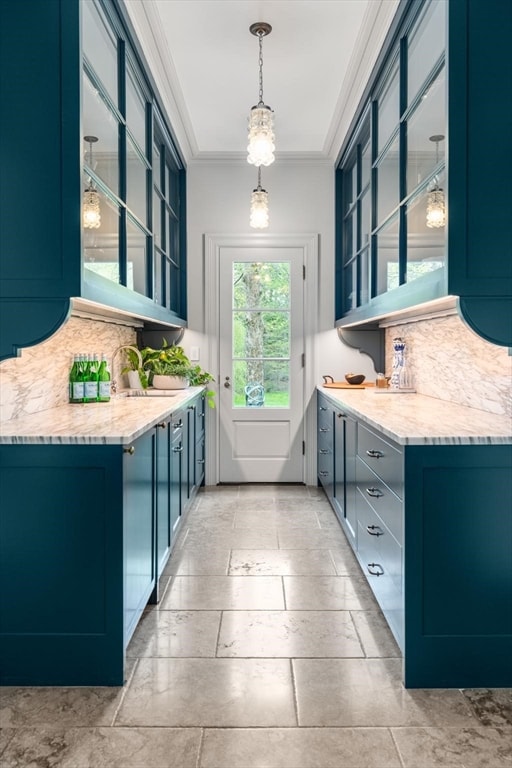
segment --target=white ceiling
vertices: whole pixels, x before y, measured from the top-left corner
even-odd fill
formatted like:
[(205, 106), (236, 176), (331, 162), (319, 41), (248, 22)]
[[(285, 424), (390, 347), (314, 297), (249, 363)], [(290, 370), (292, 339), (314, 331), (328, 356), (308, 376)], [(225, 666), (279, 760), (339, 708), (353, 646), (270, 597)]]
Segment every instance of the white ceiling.
[(272, 33), (263, 40), (264, 101), (275, 111), (276, 155), (335, 159), (397, 7), (399, 0), (124, 0), (186, 160), (237, 157), (245, 155), (247, 140), (247, 119), (250, 108), (258, 102), (258, 39), (249, 33), (249, 26), (258, 20), (272, 24)]

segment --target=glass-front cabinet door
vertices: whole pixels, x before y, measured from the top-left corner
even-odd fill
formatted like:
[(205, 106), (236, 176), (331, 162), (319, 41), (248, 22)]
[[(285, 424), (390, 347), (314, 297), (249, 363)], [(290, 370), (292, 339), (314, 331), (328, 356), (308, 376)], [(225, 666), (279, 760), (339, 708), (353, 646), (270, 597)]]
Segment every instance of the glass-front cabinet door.
[(124, 35), (119, 21), (109, 4), (90, 0), (82, 3), (82, 34), (83, 64), (82, 87), (83, 165), (83, 217), (82, 226), (83, 266), (90, 279), (102, 288), (106, 281), (119, 285), (180, 317), (185, 317), (184, 284), (185, 276), (184, 169), (151, 89), (138, 63), (136, 53)]
[(341, 179), (337, 185), (337, 205), (338, 216), (337, 257), (336, 316), (365, 319), (386, 310), (400, 295), (403, 307), (414, 296), (412, 303), (418, 303), (418, 297), (435, 298), (442, 292), (445, 282), (447, 211), (446, 191), (447, 99), (445, 57), (446, 37), (446, 4), (444, 0), (428, 0), (423, 5), (413, 4), (403, 29), (376, 79), (352, 137), (344, 151), (337, 173)]

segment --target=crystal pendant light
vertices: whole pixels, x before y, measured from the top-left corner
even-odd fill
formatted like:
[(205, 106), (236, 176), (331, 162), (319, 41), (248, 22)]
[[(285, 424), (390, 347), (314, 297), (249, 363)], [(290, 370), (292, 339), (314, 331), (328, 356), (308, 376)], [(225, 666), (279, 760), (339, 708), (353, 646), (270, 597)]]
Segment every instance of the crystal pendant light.
[(262, 189), (261, 184), (261, 167), (258, 167), (258, 184), (257, 188), (253, 190), (251, 197), (250, 224), (251, 227), (257, 229), (263, 229), (267, 228), (269, 223), (268, 200), (268, 194), (266, 190)]
[[(82, 221), (84, 229), (96, 229), (100, 227), (101, 223), (100, 200), (99, 195), (94, 186), (91, 178), (89, 178), (89, 183), (83, 194)], [(83, 140), (89, 143), (89, 166), (92, 170), (93, 166), (92, 144), (98, 141), (98, 138), (94, 136), (85, 136)]]
[(263, 22), (258, 22), (250, 25), (250, 33), (258, 37), (259, 43), (259, 100), (257, 105), (252, 107), (249, 118), (248, 147), (248, 163), (258, 166), (267, 166), (274, 162), (275, 138), (273, 128), (274, 117), (272, 109), (263, 102), (263, 76), (262, 72), (263, 66), (262, 39), (271, 32), (272, 28), (270, 24)]
[[(428, 228), (443, 228), (446, 224), (446, 217), (445, 194), (443, 189), (437, 184), (437, 176), (434, 180), (434, 187), (428, 192), (427, 201), (426, 224)], [(438, 165), (439, 157), (439, 142), (444, 140), (444, 135), (433, 135), (428, 139), (436, 144), (436, 166)]]

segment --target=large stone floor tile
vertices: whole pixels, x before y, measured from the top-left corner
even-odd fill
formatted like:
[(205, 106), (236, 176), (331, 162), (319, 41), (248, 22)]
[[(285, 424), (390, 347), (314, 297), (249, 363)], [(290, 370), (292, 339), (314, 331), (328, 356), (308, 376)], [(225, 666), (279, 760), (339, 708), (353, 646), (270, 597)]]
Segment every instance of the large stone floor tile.
[(390, 657), (401, 658), (401, 652), (383, 615), (377, 606), (374, 610), (363, 610), (351, 611), (351, 615), (357, 632), (364, 651), (367, 657), (379, 657), (383, 658)]
[(291, 522), (293, 518), (293, 513), (301, 513), (308, 512), (314, 518), (319, 510), (323, 510), (327, 511), (331, 509), (329, 504), (326, 499), (312, 497), (305, 495), (301, 498), (286, 498), (279, 495), (276, 499), (275, 505), (276, 509), (279, 513), (287, 513), (290, 517)]
[(479, 722), (483, 725), (488, 726), (512, 726), (512, 688), (506, 689), (465, 689), (463, 692), (473, 711)]
[(229, 574), (260, 575), (335, 575), (334, 565), (328, 554), (323, 550), (300, 550), (296, 549), (290, 550), (268, 550), (256, 549), (233, 549), (229, 569)]
[(137, 627), (126, 652), (128, 657), (214, 657), (216, 653), (216, 646), (220, 620), (220, 611), (173, 611), (156, 608), (147, 609)]
[(317, 549), (348, 548), (348, 544), (342, 531), (329, 528), (322, 529), (317, 527), (308, 529), (290, 527), (278, 529), (278, 536), (279, 548), (286, 549)]
[(362, 578), (343, 576), (284, 576), (283, 580), (285, 591), (286, 609), (291, 610), (364, 610), (375, 609), (377, 604), (366, 581)]
[(49, 768), (55, 766), (62, 768), (196, 768), (201, 736), (201, 729), (143, 728), (75, 728), (65, 729), (55, 728), (35, 728), (18, 730), (2, 756), (1, 768)]
[(290, 663), (283, 659), (225, 659), (140, 659), (116, 719), (116, 725), (189, 726), (220, 727), (252, 727), (297, 726)]
[(188, 549), (193, 548), (207, 550), (217, 550), (225, 548), (234, 549), (278, 549), (277, 534), (275, 530), (257, 529), (250, 530), (238, 529), (219, 531), (212, 531), (204, 529), (189, 528), (186, 535), (180, 542), (180, 546)]
[(276, 576), (266, 576), (251, 578), (240, 576), (177, 576), (172, 581), (160, 605), (160, 610), (183, 610), (187, 611), (200, 610), (263, 610), (284, 609), (284, 599), (281, 579)]
[(292, 528), (319, 529), (320, 527), (316, 515), (307, 510), (302, 510), (294, 512), (287, 511), (265, 510), (252, 510), (252, 508), (248, 510), (243, 509), (236, 513), (234, 527), (237, 529), (254, 529), (272, 527), (276, 527), (283, 530)]
[(457, 690), (421, 689), (405, 689), (401, 681), (401, 659), (297, 659), (292, 662), (296, 684), (299, 726), (411, 726), (415, 725), (472, 727), (478, 724), (461, 692)]
[(289, 658), (304, 657), (320, 658), (329, 657), (360, 657), (364, 655), (349, 613), (345, 611), (236, 611), (223, 613), (219, 638), (217, 655), (232, 657), (285, 657)]
[(512, 729), (488, 728), (482, 727), (460, 728), (393, 728), (392, 733), (403, 762), (404, 768), (509, 768), (512, 764)]
[(329, 550), (334, 563), (337, 575), (355, 575), (362, 576), (363, 574), (356, 557), (351, 549), (348, 545), (340, 547), (334, 546)]
[(257, 729), (205, 729), (200, 768), (401, 768), (401, 764), (388, 729), (312, 728), (261, 728)]
[(208, 549), (207, 550), (182, 548), (173, 552), (169, 561), (164, 570), (164, 574), (185, 576), (190, 575), (227, 575), (231, 552), (228, 548), (216, 550)]
[(107, 726), (111, 724), (126, 688), (111, 687), (0, 687), (0, 723), (2, 728), (31, 726), (51, 726), (57, 724), (61, 726)]

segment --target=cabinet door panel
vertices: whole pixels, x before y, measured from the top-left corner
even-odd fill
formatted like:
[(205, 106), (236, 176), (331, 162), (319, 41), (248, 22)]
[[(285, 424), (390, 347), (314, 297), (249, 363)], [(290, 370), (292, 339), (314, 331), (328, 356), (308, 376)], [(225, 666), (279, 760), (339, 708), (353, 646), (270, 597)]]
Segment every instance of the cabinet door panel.
[(155, 496), (157, 525), (156, 529), (157, 577), (161, 574), (169, 555), (171, 543), (170, 498), (169, 490), (170, 482), (170, 450), (171, 428), (169, 422), (165, 421), (156, 427), (157, 448), (156, 453), (156, 491)]
[(125, 610), (125, 644), (129, 640), (155, 585), (154, 544), (154, 507), (153, 490), (155, 450), (155, 433), (151, 431), (138, 439), (133, 445), (134, 450), (133, 454), (125, 453), (123, 466), (124, 480), (124, 588)]

